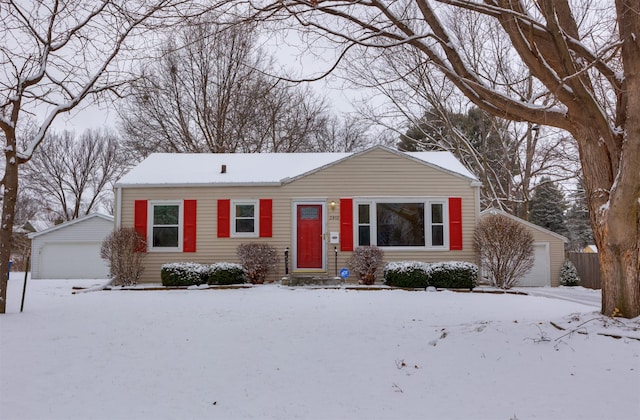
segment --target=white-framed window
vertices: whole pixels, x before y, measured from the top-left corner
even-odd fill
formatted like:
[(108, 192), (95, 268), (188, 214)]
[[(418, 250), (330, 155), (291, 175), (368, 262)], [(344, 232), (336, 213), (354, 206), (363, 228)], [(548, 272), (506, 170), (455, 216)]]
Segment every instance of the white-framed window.
[(257, 200), (235, 200), (231, 202), (231, 232), (233, 237), (259, 237), (259, 206)]
[(446, 199), (386, 198), (377, 198), (368, 200), (355, 200), (356, 212), (356, 243), (360, 246), (372, 245), (389, 249), (408, 248), (445, 249), (448, 242), (447, 214)]
[(148, 238), (150, 238), (149, 249), (152, 251), (181, 251), (182, 245), (182, 225), (183, 215), (182, 202), (174, 201), (154, 201), (149, 203), (149, 233)]

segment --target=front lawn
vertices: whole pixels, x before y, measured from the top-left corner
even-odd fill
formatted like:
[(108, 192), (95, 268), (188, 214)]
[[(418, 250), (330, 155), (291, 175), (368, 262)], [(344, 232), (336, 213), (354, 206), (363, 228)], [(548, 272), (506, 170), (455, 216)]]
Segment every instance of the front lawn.
[[(113, 291), (71, 294), (72, 286), (94, 284), (87, 281), (30, 281), (23, 314), (19, 313), (22, 279), (16, 276), (10, 281), (8, 314), (0, 316), (0, 419), (244, 419), (248, 418), (289, 419), (631, 419), (640, 417), (640, 341), (628, 337), (639, 336), (639, 320), (620, 322), (601, 318), (591, 306), (555, 299), (527, 296), (391, 290), (376, 291), (291, 289), (275, 285), (235, 290)], [(617, 340), (598, 333), (628, 336)]]

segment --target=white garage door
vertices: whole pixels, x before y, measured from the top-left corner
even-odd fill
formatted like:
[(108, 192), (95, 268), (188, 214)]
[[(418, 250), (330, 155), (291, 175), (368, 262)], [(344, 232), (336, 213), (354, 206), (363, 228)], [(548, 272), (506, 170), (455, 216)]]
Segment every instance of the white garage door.
[(107, 278), (109, 270), (106, 264), (100, 257), (101, 242), (85, 242), (81, 243), (47, 243), (41, 249), (39, 257), (39, 277), (46, 279), (77, 279), (86, 278), (88, 279)]
[(531, 270), (518, 282), (517, 286), (550, 286), (550, 266), (549, 243), (534, 243), (534, 264)]

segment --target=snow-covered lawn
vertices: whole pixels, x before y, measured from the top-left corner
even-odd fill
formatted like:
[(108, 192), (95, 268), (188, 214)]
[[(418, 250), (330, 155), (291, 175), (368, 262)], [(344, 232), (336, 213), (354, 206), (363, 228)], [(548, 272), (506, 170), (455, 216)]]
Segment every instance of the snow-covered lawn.
[[(640, 338), (639, 320), (622, 322), (600, 318), (595, 307), (548, 297), (441, 292), (375, 291), (292, 289), (274, 285), (238, 290), (112, 291), (71, 294), (72, 286), (88, 286), (96, 282), (36, 280), (29, 282), (24, 313), (19, 313), (22, 278), (15, 275), (10, 282), (8, 314), (0, 316), (0, 419), (232, 419), (255, 418), (286, 419), (640, 419), (640, 341), (629, 338), (614, 339), (597, 333), (610, 333)], [(556, 329), (551, 322), (568, 330)]]

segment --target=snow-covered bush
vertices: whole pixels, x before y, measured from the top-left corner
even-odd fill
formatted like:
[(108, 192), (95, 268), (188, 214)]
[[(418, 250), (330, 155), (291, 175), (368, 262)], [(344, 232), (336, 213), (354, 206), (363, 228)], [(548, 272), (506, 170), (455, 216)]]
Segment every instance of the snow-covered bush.
[(383, 252), (380, 248), (373, 246), (356, 247), (348, 263), (351, 268), (358, 276), (361, 284), (370, 285), (374, 284), (376, 277), (376, 272), (383, 262)]
[(532, 267), (534, 262), (533, 236), (522, 224), (508, 217), (500, 215), (488, 215), (481, 220), (476, 229), (474, 237), (474, 246), (479, 254), (484, 273), (492, 286), (508, 289), (516, 285), (519, 279), (523, 277)]
[(395, 262), (387, 263), (384, 270), (385, 280), (385, 284), (397, 287), (420, 288), (425, 288), (431, 286), (438, 288), (474, 288), (477, 284), (478, 267), (473, 263), (455, 261), (447, 262), (430, 263), (415, 261), (408, 261), (406, 262)]
[(438, 288), (457, 288), (472, 289), (477, 286), (478, 271), (478, 267), (474, 264), (468, 262), (452, 261), (450, 262), (442, 262), (430, 264), (428, 270), (428, 285)]
[(206, 283), (209, 277), (210, 265), (190, 262), (182, 262), (180, 263), (170, 263), (162, 265), (161, 270), (161, 277), (163, 286), (167, 287), (200, 285)]
[(146, 253), (146, 243), (142, 236), (136, 232), (133, 228), (124, 228), (124, 227), (112, 232), (103, 242), (101, 248), (101, 258), (107, 261), (110, 271), (110, 277), (114, 285), (124, 286), (135, 285), (141, 276), (144, 270), (143, 264)]
[(242, 265), (233, 263), (215, 263), (210, 266), (208, 277), (208, 285), (220, 285), (241, 284), (246, 281), (246, 273), (244, 268)]
[(384, 280), (385, 284), (395, 287), (412, 288), (425, 288), (429, 286), (428, 279), (429, 264), (424, 262), (414, 261), (408, 261), (404, 262), (390, 262), (385, 265), (384, 270)]
[(263, 284), (269, 272), (274, 271), (279, 261), (279, 257), (277, 251), (273, 246), (263, 243), (246, 243), (238, 246), (237, 251), (237, 255), (245, 269), (248, 280), (254, 284)]
[(562, 285), (567, 286), (579, 286), (581, 280), (579, 276), (576, 268), (574, 264), (569, 260), (565, 260), (561, 268), (560, 273), (560, 281)]

